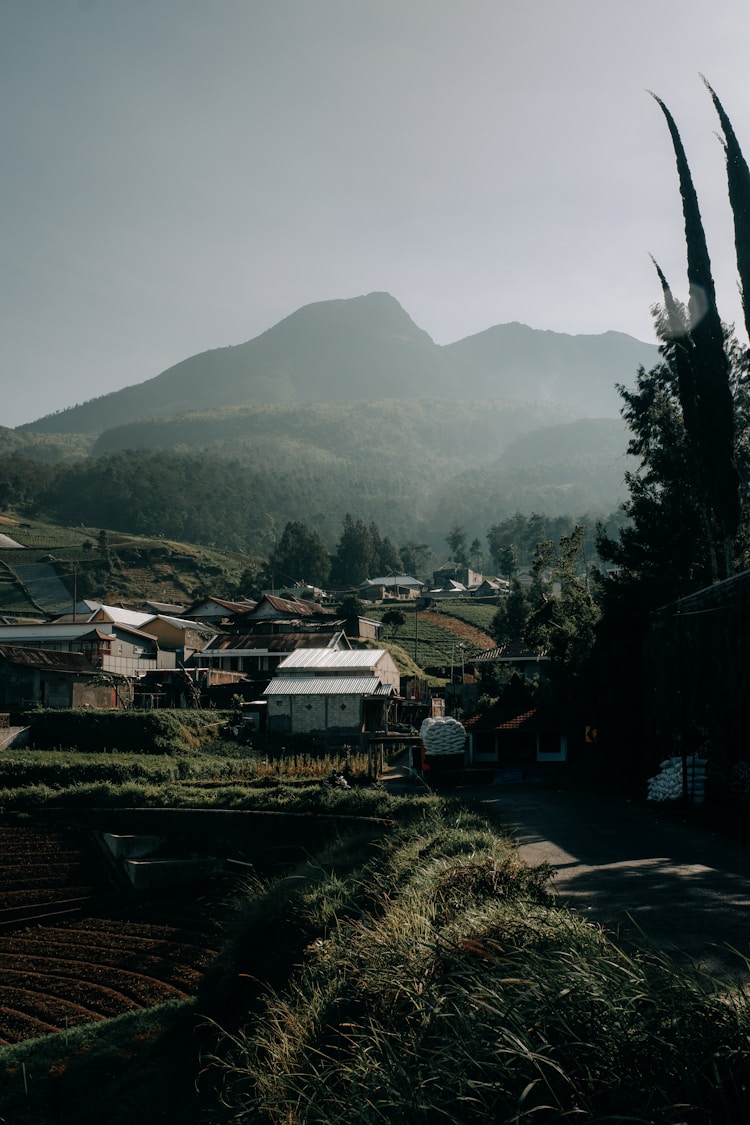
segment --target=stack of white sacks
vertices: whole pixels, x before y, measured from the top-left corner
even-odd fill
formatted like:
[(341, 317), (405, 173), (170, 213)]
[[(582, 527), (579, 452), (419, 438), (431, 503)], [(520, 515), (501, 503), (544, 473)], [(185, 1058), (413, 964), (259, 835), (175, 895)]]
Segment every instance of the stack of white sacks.
[(428, 718), (423, 721), (420, 728), (419, 735), (429, 756), (459, 754), (463, 752), (465, 740), (465, 731), (461, 723), (454, 719), (447, 718)]
[[(658, 801), (668, 801), (683, 798), (683, 759), (679, 757), (672, 757), (660, 763), (660, 773), (647, 780), (647, 800)], [(707, 759), (688, 755), (686, 762), (687, 772), (687, 794), (696, 803), (702, 803), (705, 799), (705, 788)]]

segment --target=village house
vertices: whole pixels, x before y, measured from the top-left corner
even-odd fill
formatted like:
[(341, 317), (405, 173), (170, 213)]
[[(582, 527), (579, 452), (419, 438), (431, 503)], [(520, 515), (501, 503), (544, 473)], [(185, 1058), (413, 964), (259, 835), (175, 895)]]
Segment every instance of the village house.
[(389, 705), (399, 694), (400, 674), (390, 654), (383, 649), (367, 649), (346, 651), (300, 649), (281, 662), (264, 693), (268, 703), (267, 725), (270, 732), (345, 736), (359, 739), (367, 734), (386, 730)]
[(466, 565), (451, 562), (442, 565), (433, 572), (432, 593), (451, 588), (451, 583), (455, 584), (454, 588), (458, 588), (464, 592), (478, 587), (483, 582), (483, 575)]
[(109, 625), (115, 624), (136, 629), (148, 634), (158, 640), (160, 651), (174, 653), (175, 659), (174, 664), (184, 664), (194, 653), (199, 652), (218, 631), (210, 624), (185, 617), (132, 609), (121, 605), (115, 606), (88, 600), (77, 603), (74, 614), (66, 614), (55, 618), (54, 623)]
[(217, 636), (217, 630), (211, 625), (196, 622), (189, 619), (158, 614), (150, 617), (141, 625), (142, 631), (155, 637), (162, 651), (174, 652), (178, 664), (186, 664), (195, 653), (199, 654), (212, 639)]
[(129, 625), (105, 621), (94, 624), (87, 622), (58, 621), (49, 623), (34, 623), (0, 626), (0, 645), (39, 648), (53, 652), (82, 654), (99, 671), (136, 679), (151, 669), (175, 667), (175, 653), (162, 652), (155, 637)]
[(415, 599), (419, 597), (424, 586), (420, 580), (407, 575), (390, 575), (366, 580), (358, 586), (357, 594), (361, 599), (369, 601), (380, 601), (390, 599)]
[(480, 678), (485, 678), (495, 667), (504, 668), (513, 673), (520, 675), (522, 679), (527, 680), (538, 677), (549, 663), (550, 658), (546, 649), (528, 645), (523, 641), (507, 640), (496, 647), (479, 652), (471, 658), (471, 664)]
[(129, 684), (111, 679), (106, 683), (102, 682), (102, 674), (82, 653), (49, 651), (45, 649), (5, 645), (0, 645), (0, 711), (23, 711), (33, 707), (115, 709), (126, 705), (131, 699)]
[(332, 632), (335, 627), (337, 618), (329, 611), (312, 601), (293, 598), (286, 598), (271, 594), (263, 594), (258, 602), (233, 615), (230, 628), (234, 631), (248, 633), (255, 631), (267, 633), (313, 631), (327, 628)]
[(474, 768), (481, 767), (510, 771), (520, 780), (535, 774), (539, 768), (555, 763), (564, 763), (567, 759), (567, 739), (560, 729), (558, 720), (523, 698), (509, 698), (498, 702), (486, 711), (466, 720), (464, 724), (468, 736), (467, 765)]
[(195, 621), (211, 625), (220, 628), (255, 605), (253, 601), (246, 601), (236, 602), (209, 596), (195, 603), (182, 615)]
[(509, 593), (510, 585), (507, 580), (499, 578), (484, 577), (480, 583), (475, 587), (471, 589), (471, 595), (476, 598), (483, 598), (504, 596)]
[(259, 693), (266, 686), (280, 663), (293, 653), (303, 648), (309, 650), (348, 650), (351, 646), (342, 629), (332, 633), (316, 632), (223, 633), (215, 636), (191, 661), (192, 666), (201, 671), (234, 673), (241, 674), (241, 678), (254, 684)]

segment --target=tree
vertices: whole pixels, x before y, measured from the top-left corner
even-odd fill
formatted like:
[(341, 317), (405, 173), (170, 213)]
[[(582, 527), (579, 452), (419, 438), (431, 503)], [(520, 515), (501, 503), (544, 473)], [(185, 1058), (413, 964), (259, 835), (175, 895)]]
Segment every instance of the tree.
[(431, 552), (429, 545), (424, 543), (419, 544), (409, 540), (399, 548), (402, 573), (418, 578), (426, 568)]
[(401, 572), (402, 563), (400, 553), (395, 543), (389, 536), (385, 536), (382, 542), (379, 562), (381, 563), (379, 567), (381, 575), (397, 574)]
[(374, 558), (373, 544), (371, 532), (361, 519), (355, 521), (348, 512), (344, 519), (341, 535), (332, 561), (331, 580), (338, 586), (358, 586), (370, 576)]
[(750, 170), (742, 152), (730, 121), (713, 89), (704, 79), (705, 84), (710, 94), (723, 129), (729, 199), (734, 221), (736, 258), (746, 333), (750, 340)]
[(518, 581), (514, 578), (508, 595), (502, 599), (497, 611), (492, 620), (491, 631), (494, 638), (501, 644), (508, 641), (519, 642), (523, 640), (527, 623), (533, 610), (529, 594)]
[(364, 612), (365, 608), (365, 604), (354, 594), (348, 594), (342, 600), (340, 606), (340, 611), (342, 616), (347, 619), (361, 616)]
[(463, 528), (455, 522), (446, 537), (446, 542), (450, 548), (453, 560), (460, 565), (468, 565), (468, 559), (466, 534)]
[[(602, 535), (597, 543), (600, 556), (625, 572), (604, 592), (606, 597), (633, 599), (645, 610), (732, 574), (743, 550), (741, 529), (743, 484), (740, 469), (746, 470), (747, 414), (746, 392), (747, 358), (719, 318), (707, 244), (689, 166), (675, 122), (663, 102), (657, 98), (668, 124), (676, 158), (683, 209), (688, 269), (689, 301), (686, 307), (675, 298), (666, 277), (656, 264), (664, 303), (653, 308), (662, 361), (648, 373), (640, 369), (634, 393), (619, 388), (625, 403), (623, 414), (632, 432), (628, 451), (641, 459), (639, 471), (626, 475), (630, 495), (625, 507), (631, 523), (622, 529), (616, 542)], [(750, 203), (750, 178), (727, 118), (711, 90), (724, 129), (733, 211)], [(745, 264), (747, 215), (734, 215), (739, 260)]]
[(406, 624), (406, 618), (403, 612), (397, 609), (388, 609), (382, 616), (381, 620), (384, 625), (391, 628), (392, 636), (395, 637), (397, 632), (402, 626)]
[(262, 579), (266, 577), (265, 570), (257, 567), (249, 566), (244, 568), (241, 574), (236, 587), (231, 595), (235, 598), (257, 598), (260, 594), (264, 583)]
[[(634, 757), (643, 754), (642, 769), (648, 768), (646, 747), (653, 722), (652, 693), (645, 681), (644, 649), (656, 609), (728, 575), (747, 563), (747, 520), (741, 504), (749, 477), (748, 354), (719, 316), (706, 239), (688, 163), (674, 120), (660, 99), (656, 99), (668, 123), (677, 165), (687, 252), (688, 304), (678, 301), (661, 269), (656, 265), (663, 302), (653, 307), (661, 361), (650, 371), (639, 370), (635, 391), (619, 389), (624, 401), (623, 415), (631, 431), (629, 451), (639, 457), (639, 468), (626, 477), (630, 495), (624, 507), (629, 520), (614, 539), (600, 531), (596, 545), (601, 559), (614, 563), (616, 571), (599, 580), (601, 614), (589, 676), (590, 697), (597, 700), (599, 726), (608, 732), (609, 741)], [(730, 204), (734, 215), (736, 251), (746, 325), (750, 330), (745, 299), (750, 289), (750, 176), (725, 112), (709, 87), (724, 133)]]
[(377, 524), (373, 520), (369, 528), (372, 545), (372, 561), (373, 573), (383, 576), (400, 573), (401, 568), (401, 560), (398, 550), (389, 536), (381, 537)]
[(328, 578), (331, 567), (330, 555), (318, 533), (300, 521), (288, 521), (279, 541), (270, 553), (268, 561), (268, 569), (272, 578), (271, 585), (298, 583), (307, 582), (314, 586), (324, 586)]
[(507, 546), (501, 548), (496, 555), (499, 573), (507, 579), (510, 584), (517, 567), (517, 562), (516, 549), (512, 543)]
[(689, 293), (687, 316), (673, 314), (679, 310), (661, 273), (665, 316), (658, 322), (664, 342), (673, 344), (680, 402), (694, 481), (704, 513), (706, 539), (715, 578), (728, 577), (733, 571), (732, 544), (740, 522), (740, 484), (734, 458), (734, 415), (730, 385), (729, 361), (725, 345), (725, 334), (718, 310), (709, 254), (696, 193), (683, 145), (673, 117), (661, 99), (655, 98), (665, 116), (674, 147), (683, 207)]
[(559, 593), (555, 596), (543, 594), (540, 606), (530, 617), (526, 624), (525, 639), (533, 646), (547, 650), (554, 664), (565, 671), (565, 676), (576, 675), (586, 662), (592, 649), (599, 612), (582, 565), (582, 553), (586, 529), (578, 523), (569, 535), (561, 535), (557, 549), (551, 542), (541, 544), (533, 567), (540, 583), (546, 572), (553, 587), (559, 586)]

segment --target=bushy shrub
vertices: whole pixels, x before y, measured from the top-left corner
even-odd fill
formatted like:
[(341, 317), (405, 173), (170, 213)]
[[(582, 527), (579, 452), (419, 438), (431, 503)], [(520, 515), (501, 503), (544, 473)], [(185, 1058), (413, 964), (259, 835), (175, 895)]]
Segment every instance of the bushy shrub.
[(31, 715), (29, 724), (31, 745), (39, 749), (72, 748), (84, 753), (111, 751), (138, 753), (188, 753), (216, 738), (227, 716), (216, 712), (172, 710), (130, 711), (48, 710)]

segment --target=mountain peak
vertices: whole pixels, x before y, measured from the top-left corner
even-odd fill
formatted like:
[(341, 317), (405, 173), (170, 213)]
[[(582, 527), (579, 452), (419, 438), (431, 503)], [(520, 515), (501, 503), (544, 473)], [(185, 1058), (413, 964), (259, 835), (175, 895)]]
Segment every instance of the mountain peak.
[(615, 383), (631, 384), (639, 365), (650, 366), (657, 360), (657, 349), (620, 334), (580, 337), (533, 329), (518, 322), (495, 327), (442, 348), (427, 333), (418, 327), (396, 299), (386, 291), (375, 291), (354, 297), (328, 300), (306, 304), (255, 338), (242, 344), (217, 348), (187, 358), (150, 379), (18, 428), (51, 433), (98, 433), (130, 422), (222, 408), (279, 402), (343, 402), (394, 399), (511, 399), (579, 404), (582, 414), (614, 417), (620, 412)]

